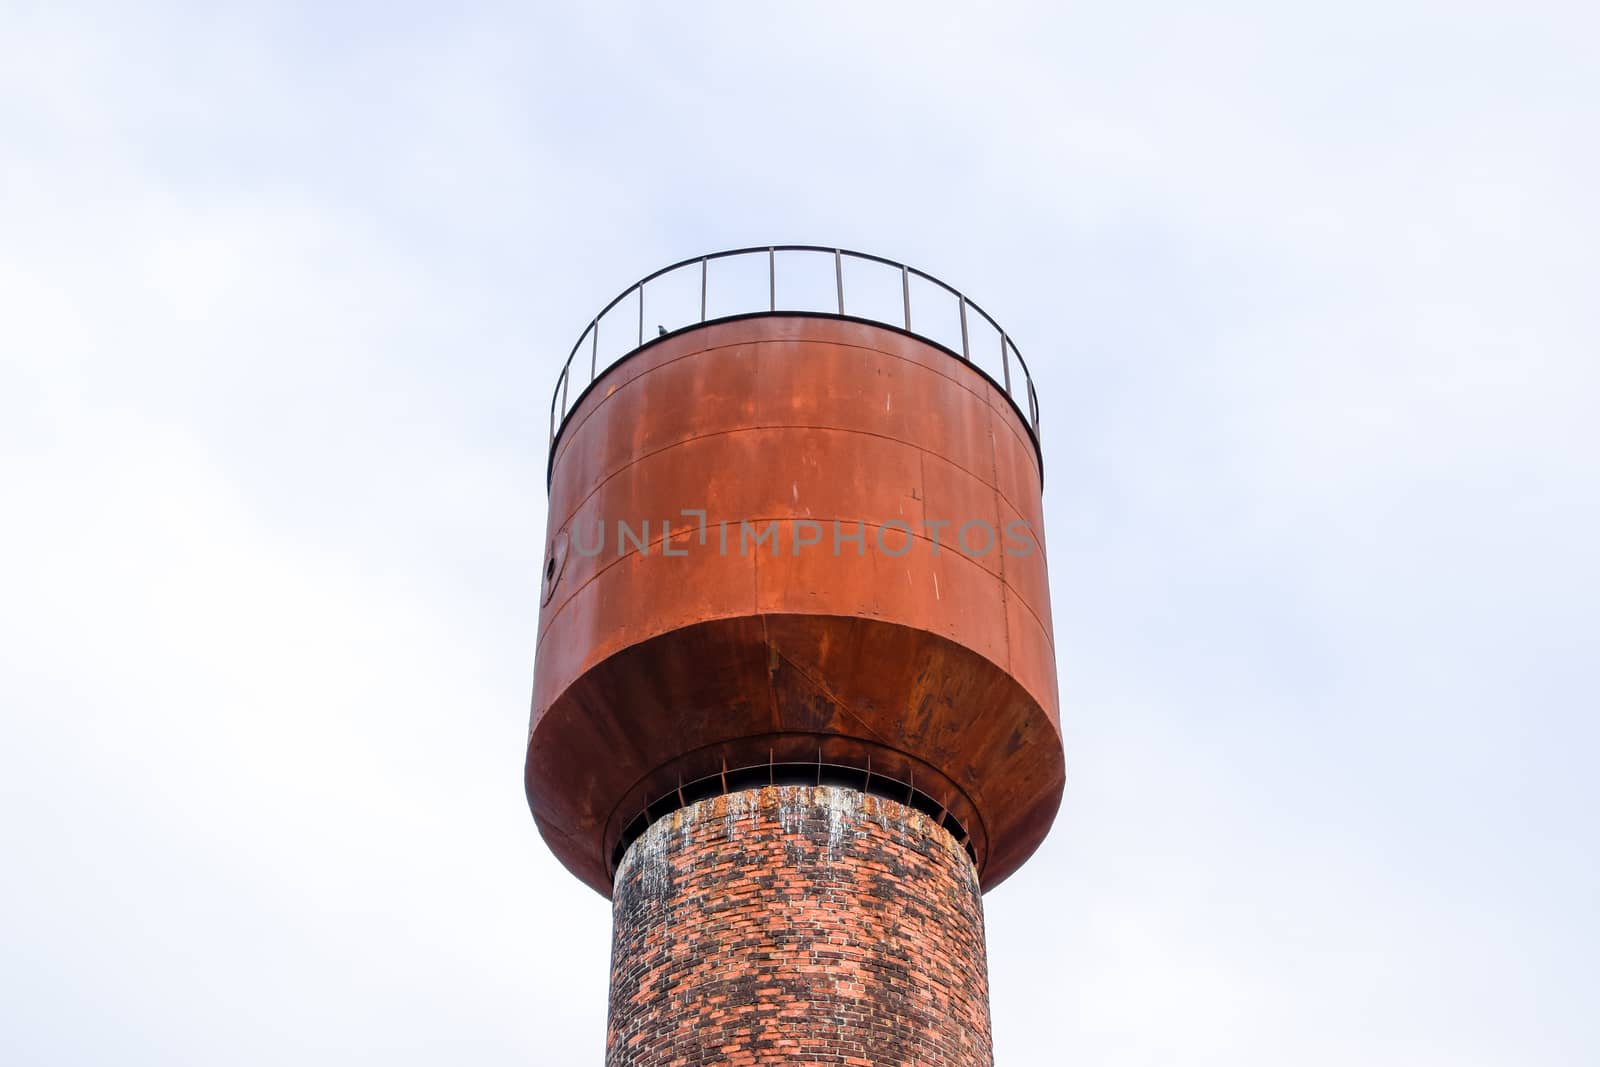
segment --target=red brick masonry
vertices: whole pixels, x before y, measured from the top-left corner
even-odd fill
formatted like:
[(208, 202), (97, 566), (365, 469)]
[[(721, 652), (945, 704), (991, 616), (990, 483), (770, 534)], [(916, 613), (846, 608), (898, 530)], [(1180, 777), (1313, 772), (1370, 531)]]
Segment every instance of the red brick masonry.
[(759, 1064), (936, 1067), (990, 1067), (992, 1059), (982, 913), (977, 877), (970, 858), (934, 820), (903, 804), (843, 787), (777, 786), (705, 799), (656, 822), (628, 850), (616, 874), (607, 1067), (698, 1067)]

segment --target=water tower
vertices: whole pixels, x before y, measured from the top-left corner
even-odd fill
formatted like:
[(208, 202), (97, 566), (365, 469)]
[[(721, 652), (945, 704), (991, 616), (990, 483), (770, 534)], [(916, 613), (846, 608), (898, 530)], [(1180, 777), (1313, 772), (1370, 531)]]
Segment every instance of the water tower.
[(816, 246), (772, 246), (719, 253), (668, 266), (625, 290), (585, 328), (560, 374), (551, 405), (548, 530), (525, 782), (540, 833), (564, 866), (614, 903), (607, 1067), (725, 1064), (987, 1065), (992, 1063), (981, 894), (1017, 870), (1047, 834), (1061, 799), (1064, 775), (1042, 521), (1038, 404), (1023, 357), (1001, 327), (972, 300), (924, 272), (876, 256)]

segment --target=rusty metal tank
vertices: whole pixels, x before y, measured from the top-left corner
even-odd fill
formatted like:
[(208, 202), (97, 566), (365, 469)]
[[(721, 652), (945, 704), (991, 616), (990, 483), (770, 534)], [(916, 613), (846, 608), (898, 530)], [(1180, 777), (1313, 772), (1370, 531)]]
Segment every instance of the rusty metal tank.
[[(537, 826), (553, 851), (576, 876), (608, 896), (617, 860), (652, 821), (703, 797), (772, 781), (846, 784), (915, 805), (943, 823), (971, 854), (986, 889), (1016, 870), (1042, 841), (1061, 802), (1064, 771), (1041, 508), (1042, 468), (1034, 388), (1013, 342), (971, 300), (928, 275), (882, 258), (811, 245), (736, 250), (674, 264), (626, 290), (585, 330), (563, 370), (552, 404), (548, 523), (525, 784)], [(737, 256), (767, 267), (767, 306), (706, 317), (712, 267)], [(778, 289), (781, 256), (832, 257), (838, 305), (821, 310), (789, 307)], [(897, 272), (904, 317), (870, 318), (849, 308), (846, 266)], [(699, 277), (700, 307), (670, 329), (646, 320), (646, 291), (670, 273)], [(637, 296), (637, 344), (606, 364), (599, 359), (599, 331), (620, 318), (630, 330)], [(929, 298), (950, 299), (961, 340), (913, 324)]]

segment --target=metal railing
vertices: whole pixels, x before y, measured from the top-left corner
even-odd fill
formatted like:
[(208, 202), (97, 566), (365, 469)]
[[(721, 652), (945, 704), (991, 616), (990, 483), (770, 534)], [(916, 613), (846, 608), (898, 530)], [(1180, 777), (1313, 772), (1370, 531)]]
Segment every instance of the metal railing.
[(657, 821), (700, 800), (767, 786), (788, 785), (835, 785), (890, 799), (922, 812), (948, 831), (976, 865), (980, 860), (968, 829), (941, 801), (913, 784), (873, 770), (869, 758), (863, 767), (855, 764), (823, 762), (820, 751), (815, 761), (775, 761), (721, 770), (668, 790), (643, 807), (623, 829), (608, 859), (613, 876), (630, 846)]
[[(1036, 451), (1039, 443), (1039, 406), (1031, 375), (1014, 342), (990, 315), (954, 287), (914, 267), (868, 253), (815, 245), (774, 245), (734, 249), (683, 260), (653, 272), (619, 293), (587, 324), (564, 363), (551, 398), (549, 437), (551, 456), (568, 414), (586, 389), (605, 371), (659, 337), (711, 322), (757, 314), (785, 312), (843, 317), (891, 326), (938, 346), (981, 372), (1004, 392), (1030, 432)], [(751, 280), (748, 261), (765, 259), (765, 306), (750, 294), (708, 317), (708, 301), (713, 295), (711, 265), (743, 260), (746, 288)], [(832, 257), (832, 283), (780, 287), (780, 262), (787, 268), (801, 257)], [(654, 315), (657, 333), (647, 337), (646, 294), (650, 292), (669, 296)], [(847, 294), (846, 265), (853, 271), (876, 270), (878, 278), (858, 277)], [(573, 390), (574, 366), (581, 375), (586, 364), (588, 373), (581, 388)], [(919, 289), (933, 290), (916, 303), (914, 324), (913, 280)], [(883, 275), (883, 267), (897, 273), (898, 287)], [(943, 314), (944, 330), (925, 324)], [(637, 316), (627, 314), (630, 299), (637, 303)], [(698, 281), (698, 317), (692, 298)], [(601, 353), (603, 327), (609, 347)], [(669, 318), (676, 324), (670, 331), (661, 320)], [(898, 288), (898, 309), (891, 294)]]

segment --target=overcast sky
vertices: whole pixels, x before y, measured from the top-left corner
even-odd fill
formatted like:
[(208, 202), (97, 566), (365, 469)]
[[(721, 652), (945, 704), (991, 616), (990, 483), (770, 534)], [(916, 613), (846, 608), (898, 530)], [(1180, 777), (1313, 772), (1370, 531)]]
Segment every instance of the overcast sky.
[(1596, 785), (1600, 492), (1600, 78), (1592, 4), (1381, 3), (1164, 5), (590, 4), (577, 11), (405, 4), (0, 5), (0, 1036), (7, 1064), (600, 1064), (603, 1052), (610, 908), (551, 859), (527, 814), (521, 781), (544, 531), (545, 409), (560, 361), (593, 311), (634, 278), (671, 260), (741, 244), (798, 241), (857, 247), (919, 265), (971, 294), (1007, 326), (1032, 365), (1043, 407), (1047, 528), (1069, 777), (1061, 818), (1033, 862), (985, 899), (997, 1062), (1020, 1065), (1576, 1065), (1600, 1062), (1600, 785)]

